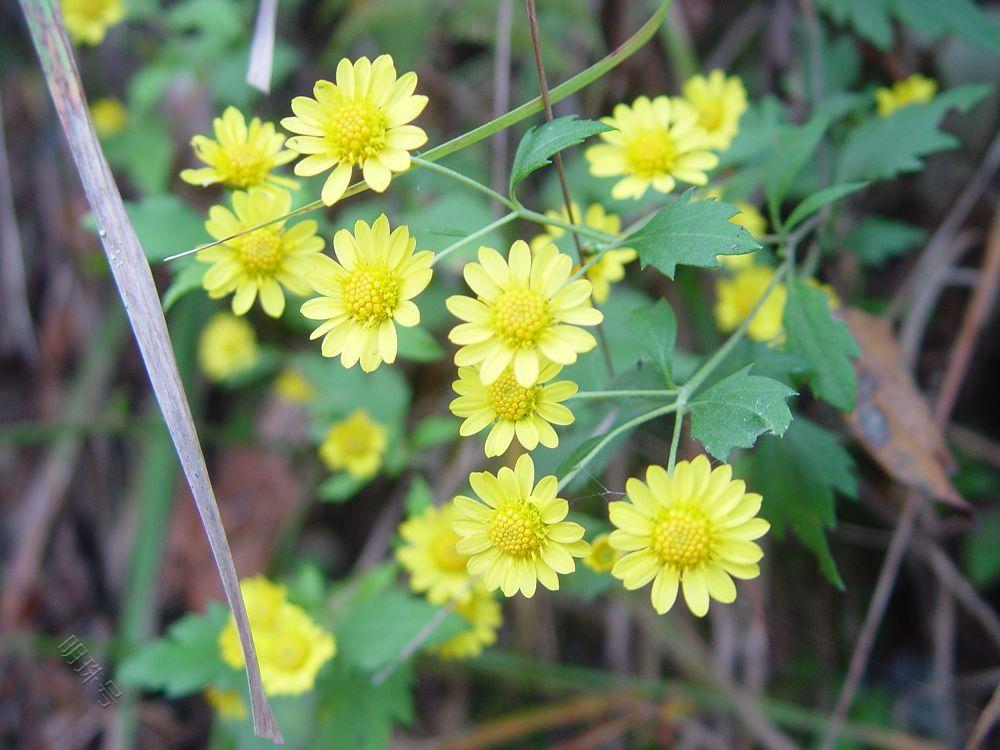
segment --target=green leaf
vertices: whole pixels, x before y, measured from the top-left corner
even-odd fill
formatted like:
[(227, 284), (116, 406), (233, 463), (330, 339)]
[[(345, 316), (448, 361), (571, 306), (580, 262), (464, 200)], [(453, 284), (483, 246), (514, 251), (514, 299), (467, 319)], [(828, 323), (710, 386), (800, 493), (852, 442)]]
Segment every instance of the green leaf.
[(201, 288), (204, 276), (210, 265), (199, 262), (191, 257), (176, 261), (179, 267), (170, 284), (164, 292), (161, 301), (164, 312), (168, 311), (178, 300), (188, 293)]
[(410, 436), (410, 444), (415, 449), (426, 449), (450, 442), (459, 437), (459, 420), (452, 416), (430, 415), (416, 425)]
[(319, 485), (316, 490), (317, 496), (324, 501), (334, 503), (341, 503), (350, 499), (355, 495), (368, 483), (368, 479), (360, 479), (346, 472), (342, 472), (331, 476)]
[(802, 417), (797, 417), (782, 438), (764, 436), (747, 458), (750, 466), (749, 486), (763, 496), (762, 515), (772, 523), (774, 533), (781, 538), (789, 526), (802, 544), (817, 556), (821, 569), (830, 582), (840, 588), (844, 587), (831, 554), (825, 532), (836, 525), (834, 490), (850, 497), (856, 496), (856, 482), (852, 471), (854, 462), (832, 433)]
[(613, 129), (602, 122), (587, 120), (578, 120), (575, 114), (563, 117), (557, 118), (528, 130), (520, 141), (515, 156), (510, 179), (510, 191), (513, 196), (514, 187), (533, 172), (549, 164), (552, 156), (562, 150), (581, 143), (589, 137)]
[(857, 383), (851, 360), (859, 356), (859, 350), (845, 323), (834, 318), (829, 305), (829, 297), (826, 292), (797, 278), (792, 278), (787, 285), (787, 298), (783, 321), (787, 337), (786, 350), (803, 358), (808, 364), (809, 385), (813, 393), (844, 413), (852, 411), (855, 403)]
[(371, 675), (340, 661), (334, 668), (323, 671), (316, 691), (319, 696), (315, 733), (307, 747), (329, 750), (383, 750), (391, 745), (394, 724), (407, 723), (413, 721), (412, 669), (404, 664), (379, 685), (373, 684)]
[(882, 50), (888, 50), (893, 40), (893, 30), (889, 10), (890, 0), (817, 0), (816, 4), (836, 23), (849, 26), (860, 36)]
[(861, 220), (848, 235), (845, 241), (846, 247), (852, 250), (864, 265), (878, 265), (893, 257), (903, 254), (924, 242), (927, 235), (924, 230), (906, 223), (882, 217), (872, 216)]
[(993, 585), (1000, 576), (1000, 544), (996, 544), (1000, 536), (1000, 512), (985, 513), (973, 533), (966, 536), (964, 547), (964, 557), (967, 569), (974, 582), (985, 589)]
[(422, 513), (428, 508), (434, 505), (434, 496), (431, 488), (425, 479), (421, 476), (417, 475), (413, 479), (408, 489), (404, 504), (407, 517), (418, 515)]
[(228, 610), (216, 601), (208, 605), (205, 614), (188, 614), (171, 625), (166, 636), (145, 645), (122, 662), (115, 677), (123, 683), (151, 690), (161, 690), (170, 698), (197, 692), (232, 670), (221, 660), (219, 636), (228, 619)]
[(116, 171), (123, 172), (137, 190), (146, 195), (156, 195), (167, 190), (174, 157), (172, 137), (163, 120), (151, 116), (129, 123), (128, 128), (106, 140), (106, 153), (109, 162)]
[(410, 328), (399, 326), (397, 330), (398, 353), (401, 358), (423, 363), (438, 361), (444, 357), (445, 351), (437, 341), (426, 329), (419, 327)]
[(556, 472), (556, 476), (560, 477), (564, 477), (576, 468), (581, 461), (589, 454), (604, 437), (604, 433), (593, 436), (585, 440), (572, 451), (560, 465)]
[(774, 379), (748, 374), (752, 366), (747, 366), (697, 395), (691, 402), (691, 434), (702, 443), (709, 454), (725, 462), (732, 448), (751, 448), (760, 435), (767, 433), (782, 435), (788, 428), (793, 418), (785, 400), (796, 394), (794, 390)]
[(1000, 56), (1000, 26), (976, 4), (967, 0), (889, 0), (897, 16), (908, 25), (935, 36), (943, 32), (951, 33), (969, 44), (994, 55)]
[(829, 123), (829, 118), (825, 116), (817, 116), (802, 126), (788, 130), (779, 137), (770, 156), (764, 166), (763, 185), (772, 217), (778, 217), (780, 207), (795, 179), (806, 163), (818, 144)]
[(133, 224), (144, 251), (150, 262), (158, 262), (174, 253), (199, 246), (209, 240), (201, 218), (174, 195), (157, 195), (134, 202), (125, 202), (126, 212)]
[(821, 208), (857, 191), (867, 186), (868, 182), (851, 182), (831, 186), (818, 191), (806, 197), (791, 213), (785, 221), (785, 230), (789, 231)]
[(646, 224), (623, 240), (620, 244), (637, 249), (642, 267), (652, 265), (672, 280), (678, 264), (706, 267), (719, 267), (717, 255), (733, 255), (751, 252), (761, 247), (744, 228), (730, 221), (740, 211), (734, 205), (714, 200), (690, 201), (694, 190), (688, 190), (679, 198), (658, 211)]
[(629, 327), (636, 340), (645, 352), (664, 374), (668, 384), (673, 385), (672, 369), (677, 331), (676, 317), (669, 303), (663, 298), (650, 306), (633, 310), (629, 317)]

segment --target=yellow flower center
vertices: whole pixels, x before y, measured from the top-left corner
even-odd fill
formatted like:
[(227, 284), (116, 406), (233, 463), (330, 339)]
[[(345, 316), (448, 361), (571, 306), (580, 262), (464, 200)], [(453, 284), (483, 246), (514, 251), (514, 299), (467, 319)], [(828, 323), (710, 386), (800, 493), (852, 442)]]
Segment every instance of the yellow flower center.
[(261, 184), (267, 178), (270, 166), (268, 158), (260, 149), (253, 145), (246, 143), (232, 146), (220, 151), (219, 162), (216, 166), (217, 171), (223, 175), (223, 180), (227, 187), (237, 189), (243, 189)]
[(540, 385), (526, 388), (519, 385), (511, 371), (507, 370), (488, 387), (487, 392), (491, 407), (499, 418), (516, 422), (527, 417), (535, 410), (535, 397), (540, 389)]
[(367, 101), (345, 101), (332, 113), (326, 125), (326, 138), (334, 153), (340, 161), (358, 165), (383, 151), (386, 145), (387, 124), (385, 116), (381, 109)]
[(280, 642), (275, 650), (274, 659), (278, 666), (282, 669), (288, 671), (293, 671), (302, 667), (305, 662), (308, 655), (308, 649), (301, 641), (285, 639)]
[(670, 173), (673, 169), (678, 155), (678, 150), (669, 132), (664, 130), (647, 131), (637, 134), (628, 145), (626, 149), (626, 158), (632, 171), (639, 177), (650, 178)]
[(714, 130), (720, 126), (722, 122), (724, 111), (722, 104), (719, 100), (713, 99), (707, 99), (699, 102), (697, 106), (699, 117), (699, 124), (708, 131)]
[(591, 553), (588, 559), (593, 567), (601, 571), (606, 571), (612, 568), (618, 557), (618, 552), (612, 547), (606, 537), (596, 541), (592, 544)]
[(457, 552), (456, 545), (461, 538), (450, 529), (438, 535), (431, 548), (431, 555), (436, 564), (443, 570), (455, 573), (465, 571), (467, 565), (468, 557)]
[(498, 508), (490, 522), (489, 531), (491, 544), (507, 555), (517, 558), (524, 558), (532, 556), (538, 551), (546, 537), (545, 527), (541, 517), (541, 512), (535, 504), (524, 501), (515, 501)]
[(364, 327), (376, 327), (385, 321), (391, 319), (399, 304), (401, 284), (398, 277), (385, 267), (360, 265), (349, 272), (342, 282), (342, 291), (344, 307), (356, 323)]
[(252, 232), (239, 240), (239, 259), (246, 270), (254, 274), (265, 275), (274, 275), (279, 270), (284, 257), (284, 247), (282, 233), (278, 230), (267, 228)]
[(702, 510), (694, 507), (680, 505), (662, 511), (654, 524), (651, 541), (652, 549), (662, 562), (680, 569), (696, 568), (709, 561), (712, 556), (712, 531), (710, 522)]
[(342, 454), (352, 457), (362, 457), (367, 455), (373, 451), (372, 435), (369, 431), (357, 428), (353, 428), (339, 435), (340, 450)]
[(548, 308), (548, 301), (540, 294), (532, 289), (520, 288), (504, 292), (495, 301), (493, 315), (493, 326), (495, 334), (504, 345), (513, 348), (532, 348), (537, 345), (540, 334), (551, 324), (551, 317)]

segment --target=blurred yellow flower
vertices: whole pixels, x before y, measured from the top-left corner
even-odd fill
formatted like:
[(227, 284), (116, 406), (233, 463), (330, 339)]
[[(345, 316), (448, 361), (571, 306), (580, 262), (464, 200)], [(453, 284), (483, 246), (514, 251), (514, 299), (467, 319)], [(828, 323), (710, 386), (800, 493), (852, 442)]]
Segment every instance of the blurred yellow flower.
[[(624, 276), (624, 265), (637, 258), (637, 252), (631, 248), (623, 247), (607, 251), (594, 263), (587, 268), (585, 274), (592, 285), (592, 295), (595, 302), (600, 303), (605, 302), (609, 294), (611, 283), (621, 280)], [(573, 220), (578, 223), (582, 220), (582, 224), (616, 236), (621, 233), (621, 220), (618, 215), (606, 212), (601, 204), (591, 204), (582, 216), (576, 203), (571, 203)], [(530, 246), (534, 253), (548, 243), (554, 243), (567, 233), (561, 226), (545, 225), (545, 231), (532, 239)], [(569, 214), (564, 207), (558, 211), (552, 210), (546, 211), (546, 215), (570, 223)], [(594, 257), (594, 253), (587, 245), (585, 240), (581, 239), (582, 260), (585, 263)]]
[(198, 358), (201, 369), (210, 380), (219, 382), (252, 368), (257, 364), (259, 353), (256, 336), (252, 325), (245, 320), (221, 311), (212, 316), (200, 334), (198, 346)]
[(472, 658), (479, 655), (485, 647), (496, 643), (497, 631), (502, 622), (501, 606), (483, 584), (477, 584), (473, 589), (471, 596), (465, 601), (455, 604), (453, 611), (470, 624), (469, 629), (443, 642), (430, 650), (444, 659), (461, 659)]
[(273, 389), (280, 398), (289, 403), (299, 405), (307, 404), (316, 397), (316, 389), (308, 379), (298, 371), (288, 366), (279, 373), (274, 382)]
[(526, 388), (536, 385), (545, 359), (564, 365), (575, 363), (578, 354), (596, 347), (595, 337), (578, 327), (598, 325), (604, 316), (590, 304), (591, 283), (582, 279), (569, 282), (573, 261), (551, 244), (544, 245), (533, 256), (526, 242), (518, 240), (512, 246), (506, 261), (496, 250), (486, 247), (479, 248), (479, 262), (465, 265), (464, 278), (478, 297), (452, 296), (445, 301), (453, 315), (465, 322), (452, 329), (448, 338), (460, 347), (454, 358), (458, 366), (479, 366), (482, 383), (490, 386), (511, 365), (518, 384)]
[(585, 530), (578, 524), (564, 520), (568, 512), (568, 502), (556, 496), (558, 483), (555, 476), (546, 476), (534, 485), (535, 472), (532, 458), (526, 454), (519, 458), (513, 470), (503, 466), (496, 476), (488, 472), (471, 473), (469, 481), (480, 502), (465, 496), (456, 496), (453, 501), (459, 515), (452, 528), (463, 538), (456, 547), (460, 553), (469, 555), (468, 569), (471, 574), (481, 577), (490, 592), (500, 587), (505, 596), (512, 596), (519, 591), (526, 597), (533, 597), (538, 582), (551, 591), (559, 588), (558, 574), (569, 574), (575, 570), (574, 558), (588, 555), (589, 546), (582, 538)]
[(123, 0), (61, 0), (60, 4), (64, 23), (70, 38), (75, 44), (99, 45), (104, 40), (108, 28), (119, 23), (124, 19), (126, 10)]
[(450, 504), (438, 508), (430, 505), (423, 513), (409, 518), (400, 525), (399, 533), (405, 543), (396, 550), (396, 557), (410, 574), (410, 587), (417, 592), (425, 592), (429, 601), (435, 604), (442, 604), (449, 601), (467, 599), (471, 593), (471, 578), (467, 570), (468, 556), (457, 552), (456, 545), (461, 539), (451, 526), (457, 516), (454, 506)]
[(388, 442), (388, 430), (382, 425), (372, 419), (364, 409), (357, 409), (346, 419), (331, 425), (319, 449), (319, 455), (327, 467), (334, 471), (342, 470), (359, 479), (366, 479), (374, 475), (380, 467)]
[(385, 362), (394, 363), (397, 352), (396, 323), (404, 327), (417, 326), (420, 318), (419, 310), (411, 300), (423, 291), (431, 281), (433, 253), (429, 251), (414, 252), (416, 244), (405, 225), (392, 230), (384, 213), (371, 226), (360, 220), (356, 222), (353, 236), (348, 230), (338, 230), (333, 240), (337, 261), (321, 254), (314, 258), (307, 280), (321, 296), (305, 302), (300, 310), (306, 318), (325, 321), (312, 332), (311, 339), (322, 337), (322, 355), (328, 357), (340, 356), (342, 365), (349, 369), (360, 361), (362, 371), (371, 372)]
[(610, 543), (610, 534), (605, 533), (599, 535), (592, 540), (590, 553), (581, 561), (588, 567), (598, 573), (610, 572), (621, 555)]
[(713, 70), (707, 76), (695, 75), (683, 85), (683, 98), (674, 99), (676, 106), (682, 109), (691, 108), (696, 114), (698, 124), (705, 132), (704, 147), (719, 151), (727, 149), (738, 131), (738, 125), (740, 118), (747, 107), (747, 95), (742, 80), (737, 76), (726, 77), (722, 70)]
[(451, 385), (459, 397), (451, 402), (450, 409), (457, 416), (465, 418), (460, 430), (461, 436), (471, 436), (492, 425), (485, 447), (485, 456), (500, 456), (507, 450), (515, 436), (526, 450), (533, 450), (540, 444), (551, 449), (558, 445), (558, 436), (550, 424), (567, 425), (575, 421), (572, 412), (560, 403), (576, 393), (579, 387), (571, 381), (549, 382), (562, 370), (560, 365), (546, 361), (540, 368), (537, 385), (526, 388), (518, 383), (511, 369), (506, 370), (490, 385), (484, 385), (476, 368), (462, 366), (458, 370), (459, 379)]
[(322, 201), (329, 206), (341, 198), (350, 183), (354, 168), (359, 167), (368, 186), (381, 193), (389, 186), (393, 172), (405, 172), (410, 166), (409, 152), (427, 143), (426, 133), (419, 127), (408, 124), (422, 112), (428, 101), (426, 96), (413, 94), (418, 80), (415, 73), (408, 72), (398, 78), (392, 57), (386, 54), (370, 62), (366, 56), (353, 63), (346, 58), (341, 60), (336, 71), (336, 83), (324, 80), (315, 83), (313, 97), (298, 96), (290, 103), (295, 116), (282, 119), (281, 125), (297, 135), (288, 140), (287, 146), (305, 157), (295, 165), (295, 174), (302, 176), (312, 176), (333, 169), (322, 188)]
[[(745, 201), (737, 200), (732, 202), (740, 212), (729, 219), (732, 223), (737, 224), (745, 228), (751, 236), (758, 239), (767, 233), (767, 221), (761, 213), (754, 205)], [(716, 257), (724, 267), (731, 271), (747, 268), (755, 264), (756, 254), (752, 252), (739, 255), (720, 255)]]
[(599, 134), (604, 143), (589, 147), (585, 153), (592, 174), (601, 177), (624, 176), (611, 190), (614, 199), (642, 198), (650, 186), (660, 193), (670, 193), (679, 181), (702, 186), (707, 182), (706, 171), (715, 168), (719, 159), (708, 150), (705, 131), (697, 124), (697, 115), (691, 107), (675, 107), (667, 96), (660, 96), (651, 101), (644, 96), (636, 99), (632, 106), (617, 104), (611, 115), (600, 120), (616, 129)]
[(731, 577), (751, 580), (759, 575), (758, 561), (764, 556), (761, 548), (753, 542), (769, 530), (769, 522), (756, 516), (763, 500), (759, 494), (747, 493), (744, 481), (733, 480), (730, 465), (720, 465), (713, 470), (707, 458), (702, 454), (692, 461), (679, 461), (671, 476), (660, 466), (648, 466), (645, 483), (633, 477), (625, 483), (628, 500), (609, 504), (609, 516), (616, 529), (610, 536), (611, 546), (625, 554), (614, 565), (611, 575), (622, 580), (626, 590), (638, 589), (652, 581), (651, 600), (655, 610), (662, 615), (674, 605), (679, 585), (689, 608), (697, 617), (706, 615), (710, 598), (729, 604), (736, 598), (736, 589)]
[(903, 80), (895, 82), (891, 88), (880, 88), (875, 91), (875, 96), (878, 117), (886, 117), (901, 108), (914, 103), (928, 103), (933, 100), (937, 90), (937, 82), (920, 74), (914, 74)]
[(247, 124), (245, 117), (237, 108), (229, 106), (222, 116), (213, 120), (215, 140), (203, 135), (193, 136), (191, 143), (196, 157), (208, 167), (182, 170), (180, 178), (190, 184), (204, 187), (220, 183), (229, 189), (244, 190), (254, 187), (270, 188), (275, 187), (297, 188), (297, 182), (271, 173), (275, 168), (295, 159), (295, 152), (284, 149), (285, 136), (277, 132), (274, 124), (255, 117)]
[(246, 706), (240, 693), (234, 689), (221, 690), (209, 685), (204, 691), (206, 699), (221, 719), (244, 719), (247, 714)]
[[(752, 265), (735, 272), (731, 278), (720, 277), (716, 281), (716, 301), (713, 311), (719, 329), (724, 332), (734, 331), (752, 311), (769, 286), (776, 270), (765, 266)], [(783, 315), (787, 294), (785, 284), (778, 283), (755, 315), (747, 330), (747, 337), (764, 342), (780, 341), (783, 330)]]
[[(248, 311), (259, 293), (262, 308), (271, 317), (280, 317), (286, 307), (283, 288), (297, 295), (307, 295), (311, 290), (307, 278), (311, 256), (319, 255), (324, 245), (324, 240), (316, 235), (317, 223), (308, 219), (286, 229), (284, 221), (279, 221), (198, 253), (198, 260), (213, 266), (204, 273), (203, 286), (214, 300), (233, 293), (232, 309), (235, 314), (243, 315)], [(270, 190), (251, 188), (248, 192), (237, 191), (232, 194), (233, 211), (219, 204), (211, 208), (204, 227), (215, 240), (222, 240), (242, 231), (285, 215), (291, 207), (291, 194), (284, 189)]]
[(102, 138), (106, 138), (116, 135), (124, 128), (128, 120), (128, 112), (121, 101), (113, 97), (104, 97), (95, 101), (90, 107), (90, 113), (96, 133)]

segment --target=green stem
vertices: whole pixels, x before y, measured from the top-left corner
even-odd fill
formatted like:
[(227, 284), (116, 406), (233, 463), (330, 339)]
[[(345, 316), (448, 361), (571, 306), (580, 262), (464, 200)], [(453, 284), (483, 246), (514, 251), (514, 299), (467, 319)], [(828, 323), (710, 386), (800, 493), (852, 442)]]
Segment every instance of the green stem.
[(668, 474), (672, 474), (675, 466), (681, 432), (684, 413), (684, 405), (678, 402), (678, 408), (676, 412), (673, 432), (672, 435), (667, 470)]
[(567, 400), (593, 399), (622, 398), (658, 398), (666, 396), (672, 396), (677, 394), (677, 390), (673, 389), (662, 389), (658, 390), (618, 390), (596, 391), (584, 391), (576, 393)]
[(511, 212), (471, 234), (455, 242), (437, 253), (433, 259), (431, 264), (432, 266), (456, 250), (512, 221), (518, 217), (517, 212)]
[(582, 224), (575, 224), (527, 209), (521, 206), (516, 209), (521, 218), (543, 225), (555, 226), (603, 242), (617, 244), (622, 238), (618, 235), (607, 233)]
[(411, 160), (416, 165), (446, 176), (486, 195), (496, 201), (500, 202), (512, 211), (519, 211), (518, 206), (511, 200), (478, 181), (464, 175), (457, 171), (417, 156), (412, 156)]

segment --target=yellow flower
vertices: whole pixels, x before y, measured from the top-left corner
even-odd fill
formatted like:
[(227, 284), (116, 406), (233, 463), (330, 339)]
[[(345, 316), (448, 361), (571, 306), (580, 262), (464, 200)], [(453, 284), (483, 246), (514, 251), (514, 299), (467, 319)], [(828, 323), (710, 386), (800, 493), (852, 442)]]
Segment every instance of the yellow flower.
[(678, 462), (671, 476), (660, 466), (648, 466), (645, 483), (635, 478), (629, 478), (625, 486), (629, 500), (609, 504), (609, 516), (616, 529), (610, 536), (610, 544), (625, 555), (613, 566), (612, 575), (622, 580), (626, 590), (638, 589), (653, 581), (651, 600), (656, 611), (662, 615), (672, 607), (680, 584), (689, 609), (698, 617), (706, 615), (710, 597), (724, 603), (731, 603), (736, 598), (736, 589), (731, 577), (751, 580), (759, 575), (758, 562), (764, 554), (754, 541), (769, 531), (769, 522), (757, 517), (762, 499), (759, 494), (745, 492), (745, 482), (732, 479), (731, 466), (723, 465), (712, 469), (707, 458), (702, 455), (691, 461)]
[(496, 633), (502, 621), (501, 606), (481, 583), (474, 587), (470, 597), (466, 601), (455, 604), (453, 611), (470, 624), (471, 628), (430, 649), (444, 659), (463, 659), (478, 656), (485, 646), (491, 645), (496, 642)]
[(416, 73), (408, 72), (398, 78), (392, 56), (381, 55), (372, 62), (365, 56), (353, 63), (346, 58), (341, 60), (336, 71), (336, 83), (324, 80), (317, 81), (313, 90), (314, 98), (302, 96), (292, 99), (291, 106), (295, 116), (283, 118), (281, 125), (297, 135), (289, 139), (287, 146), (306, 157), (295, 165), (295, 174), (302, 176), (313, 176), (333, 168), (322, 189), (322, 201), (329, 206), (341, 198), (348, 186), (355, 166), (360, 167), (365, 181), (375, 192), (382, 192), (389, 186), (393, 172), (405, 172), (410, 166), (409, 152), (427, 143), (426, 133), (419, 127), (408, 124), (422, 112), (428, 101), (426, 96), (413, 94), (417, 83)]
[(237, 108), (229, 106), (221, 117), (213, 120), (215, 140), (203, 135), (194, 136), (191, 142), (196, 158), (209, 166), (196, 169), (185, 169), (180, 174), (181, 179), (190, 184), (204, 187), (219, 183), (230, 189), (243, 190), (254, 187), (285, 187), (294, 189), (298, 186), (294, 181), (271, 173), (273, 169), (294, 160), (295, 153), (284, 148), (285, 136), (276, 132), (275, 124), (254, 117), (247, 126), (245, 117)]
[(322, 337), (322, 355), (328, 357), (340, 356), (342, 365), (349, 369), (360, 361), (362, 371), (371, 372), (383, 362), (394, 363), (397, 351), (396, 323), (404, 327), (417, 326), (420, 318), (419, 310), (411, 300), (423, 291), (431, 281), (433, 253), (429, 251), (414, 252), (416, 244), (405, 224), (392, 231), (384, 213), (370, 226), (363, 221), (356, 221), (354, 235), (347, 230), (339, 230), (333, 239), (336, 261), (325, 255), (314, 257), (308, 280), (321, 296), (305, 302), (300, 310), (306, 318), (325, 321), (312, 332), (311, 339)]
[[(592, 295), (595, 302), (603, 303), (608, 297), (611, 283), (621, 280), (624, 276), (624, 265), (637, 258), (637, 252), (631, 248), (624, 247), (607, 251), (594, 263), (588, 267), (585, 273), (592, 285)], [(582, 216), (576, 203), (571, 203), (573, 219), (588, 226), (610, 234), (618, 235), (621, 231), (621, 220), (618, 215), (607, 213), (602, 205), (596, 203), (589, 206)], [(531, 242), (531, 248), (533, 252), (565, 235), (566, 231), (561, 227), (553, 225), (545, 225), (545, 232), (536, 236)], [(567, 222), (571, 221), (568, 213), (564, 207), (558, 211), (548, 210), (545, 215)], [(581, 239), (582, 260), (585, 264), (594, 254)]]
[(205, 698), (221, 719), (242, 719), (246, 717), (247, 709), (242, 697), (237, 690), (221, 690), (209, 685), (205, 690)]
[(107, 138), (116, 135), (125, 127), (128, 119), (128, 112), (120, 100), (112, 97), (104, 97), (95, 101), (90, 107), (91, 118), (96, 132), (102, 138)]
[(331, 425), (319, 449), (319, 455), (328, 468), (335, 471), (343, 469), (356, 478), (365, 479), (374, 475), (380, 468), (388, 440), (388, 432), (385, 427), (372, 419), (364, 409), (357, 409), (346, 419)]
[(125, 6), (122, 0), (61, 0), (61, 7), (63, 18), (68, 34), (73, 42), (79, 44), (97, 45), (103, 41), (108, 28), (121, 22), (125, 16)]
[(535, 471), (531, 457), (525, 454), (518, 459), (514, 470), (503, 466), (496, 475), (485, 472), (471, 473), (469, 480), (481, 503), (466, 496), (456, 496), (453, 501), (459, 515), (453, 526), (462, 539), (456, 548), (461, 554), (469, 554), (468, 571), (480, 577), (490, 591), (500, 588), (505, 596), (512, 596), (519, 591), (526, 597), (533, 596), (538, 582), (551, 591), (559, 588), (558, 574), (569, 574), (575, 570), (574, 558), (588, 555), (589, 546), (582, 538), (585, 530), (578, 524), (564, 520), (568, 512), (568, 503), (557, 496), (557, 478), (549, 475), (534, 484)]
[(722, 70), (713, 70), (708, 76), (696, 75), (689, 79), (683, 86), (683, 98), (675, 100), (675, 105), (683, 109), (693, 109), (696, 114), (698, 124), (705, 132), (706, 136), (702, 145), (707, 148), (720, 151), (728, 148), (737, 132), (740, 118), (747, 107), (747, 95), (742, 81), (738, 76), (727, 77)]
[(432, 506), (419, 515), (411, 517), (400, 525), (399, 532), (405, 544), (396, 551), (397, 558), (410, 574), (410, 585), (415, 592), (426, 592), (427, 599), (436, 605), (455, 600), (466, 600), (470, 595), (470, 585), (471, 579), (467, 570), (468, 556), (457, 552), (456, 546), (460, 538), (451, 525), (458, 516), (453, 505), (446, 505), (440, 508)]
[[(325, 241), (316, 235), (317, 223), (308, 219), (286, 229), (284, 221), (279, 221), (198, 253), (198, 261), (213, 264), (205, 273), (203, 284), (211, 298), (220, 298), (233, 293), (232, 311), (240, 316), (248, 312), (259, 292), (261, 305), (270, 317), (279, 317), (285, 309), (284, 288), (296, 295), (306, 295), (311, 291), (307, 278), (311, 257), (321, 252)], [(246, 192), (236, 191), (232, 196), (233, 211), (219, 204), (211, 208), (204, 227), (213, 238), (220, 240), (288, 213), (291, 205), (291, 195), (288, 191), (252, 188)]]
[[(739, 270), (730, 278), (717, 278), (716, 283), (716, 299), (714, 314), (719, 329), (724, 332), (734, 331), (751, 312), (771, 282), (775, 272), (772, 267), (750, 265), (750, 267)], [(768, 342), (780, 340), (783, 331), (782, 322), (787, 293), (786, 286), (780, 282), (772, 291), (754, 317), (747, 330), (748, 337), (757, 341)]]
[(296, 370), (291, 368), (284, 368), (274, 380), (273, 388), (276, 394), (288, 403), (300, 405), (309, 403), (316, 395), (316, 389), (309, 380)]
[(651, 101), (645, 96), (637, 98), (632, 106), (618, 103), (610, 117), (605, 117), (600, 120), (616, 129), (599, 134), (604, 143), (589, 147), (585, 153), (592, 174), (601, 177), (624, 176), (613, 188), (611, 194), (616, 199), (641, 198), (650, 186), (662, 193), (670, 193), (678, 181), (699, 185), (707, 184), (706, 171), (717, 166), (718, 158), (708, 150), (705, 131), (697, 124), (697, 115), (691, 107), (675, 107), (667, 96), (660, 96)]
[(901, 81), (897, 81), (891, 88), (880, 88), (876, 90), (875, 95), (878, 116), (885, 117), (901, 108), (914, 103), (929, 103), (935, 96), (937, 89), (937, 82), (920, 74), (914, 74)]
[(610, 572), (621, 555), (610, 543), (610, 535), (606, 533), (597, 536), (591, 543), (591, 548), (590, 553), (581, 561), (588, 567), (598, 573)]
[[(256, 647), (259, 649), (258, 634), (263, 637), (270, 633), (276, 626), (286, 603), (285, 588), (268, 580), (263, 575), (241, 579), (240, 586)], [(229, 622), (220, 633), (219, 644), (223, 661), (235, 668), (243, 667), (243, 654), (235, 622), (230, 614)]]
[(216, 313), (208, 322), (199, 337), (198, 356), (200, 367), (209, 379), (218, 382), (255, 367), (259, 354), (256, 336), (253, 327), (245, 320), (226, 313)]
[(455, 327), (449, 334), (450, 340), (461, 347), (456, 354), (455, 363), (460, 366), (480, 366), (480, 379), (489, 386), (512, 364), (517, 383), (526, 388), (536, 385), (545, 358), (564, 366), (574, 363), (578, 355), (596, 346), (594, 336), (578, 327), (598, 325), (604, 316), (590, 305), (591, 283), (582, 279), (569, 282), (573, 261), (551, 244), (541, 247), (533, 256), (526, 242), (518, 240), (511, 247), (508, 261), (492, 248), (479, 247), (479, 262), (465, 265), (464, 278), (478, 297), (452, 296), (445, 303), (455, 316), (466, 322)]
[(518, 383), (511, 369), (506, 370), (490, 385), (484, 385), (476, 368), (460, 367), (458, 371), (459, 379), (451, 385), (459, 397), (451, 402), (450, 409), (457, 416), (465, 418), (460, 430), (461, 436), (471, 436), (492, 425), (485, 447), (486, 456), (500, 456), (507, 450), (515, 436), (526, 450), (533, 450), (540, 444), (551, 449), (558, 445), (558, 436), (550, 424), (567, 425), (575, 421), (572, 412), (560, 403), (576, 393), (579, 387), (571, 381), (550, 382), (559, 372), (562, 366), (546, 361), (540, 368), (537, 385), (526, 388)]

